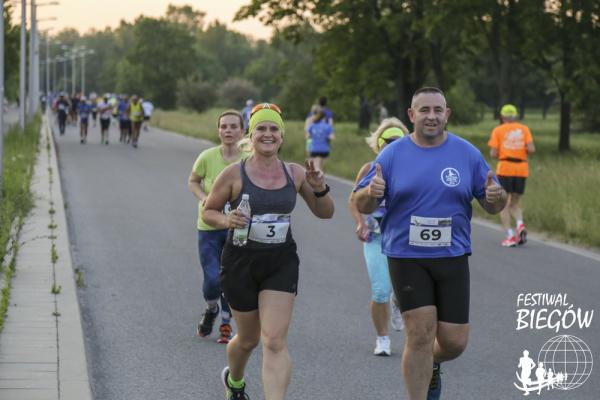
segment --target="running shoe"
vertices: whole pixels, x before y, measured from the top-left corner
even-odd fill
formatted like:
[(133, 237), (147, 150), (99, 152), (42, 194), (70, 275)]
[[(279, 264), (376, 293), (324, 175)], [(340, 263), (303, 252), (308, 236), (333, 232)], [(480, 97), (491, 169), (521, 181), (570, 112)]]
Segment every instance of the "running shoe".
[(249, 400), (249, 396), (245, 392), (245, 385), (240, 389), (231, 388), (228, 383), (229, 369), (227, 366), (222, 370), (221, 379), (223, 384), (225, 388), (225, 400)]
[(389, 337), (377, 337), (376, 342), (375, 350), (374, 351), (374, 355), (379, 356), (390, 356), (391, 354), (391, 345)]
[(213, 312), (208, 308), (206, 309), (200, 322), (197, 328), (197, 332), (200, 337), (204, 337), (208, 336), (212, 333), (213, 327), (215, 320), (219, 313), (219, 309), (218, 304)]
[(221, 324), (219, 329), (220, 333), (220, 338), (216, 341), (221, 344), (228, 344), (232, 337), (232, 328), (230, 324)]
[(396, 331), (402, 331), (404, 328), (404, 324), (401, 313), (399, 309), (396, 304), (395, 300), (392, 297), (391, 302), (391, 327)]
[(520, 224), (517, 228), (517, 230), (518, 244), (521, 245), (525, 244), (527, 241), (527, 231), (524, 225), (525, 224)]
[(518, 241), (515, 236), (508, 238), (504, 239), (501, 243), (502, 247), (516, 247), (518, 243)]
[(427, 400), (440, 400), (442, 386), (441, 377), (440, 363), (435, 363), (434, 361), (433, 367), (433, 371), (432, 376), (429, 387), (427, 398)]

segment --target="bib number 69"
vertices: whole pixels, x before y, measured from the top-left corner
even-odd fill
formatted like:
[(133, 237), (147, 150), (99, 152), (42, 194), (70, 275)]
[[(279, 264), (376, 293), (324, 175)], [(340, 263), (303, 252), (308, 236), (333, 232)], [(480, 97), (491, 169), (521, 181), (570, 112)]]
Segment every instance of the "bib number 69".
[(441, 237), (441, 231), (438, 229), (422, 229), (420, 233), (420, 237), (423, 241), (427, 241), (431, 240), (436, 241), (440, 239)]

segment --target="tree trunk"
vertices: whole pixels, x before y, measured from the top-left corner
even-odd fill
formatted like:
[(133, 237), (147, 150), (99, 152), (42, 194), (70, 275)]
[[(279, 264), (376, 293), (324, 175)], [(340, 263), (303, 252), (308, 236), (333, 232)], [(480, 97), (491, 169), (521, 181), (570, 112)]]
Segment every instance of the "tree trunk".
[(567, 100), (565, 92), (560, 91), (560, 124), (559, 147), (559, 151), (561, 152), (570, 151), (570, 131), (571, 109), (571, 104), (569, 100)]

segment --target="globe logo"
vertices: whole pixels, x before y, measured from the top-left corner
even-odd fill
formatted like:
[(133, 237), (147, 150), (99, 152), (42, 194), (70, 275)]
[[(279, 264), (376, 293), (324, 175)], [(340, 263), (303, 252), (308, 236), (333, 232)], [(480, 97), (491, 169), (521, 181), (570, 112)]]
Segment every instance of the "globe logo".
[(592, 371), (593, 359), (591, 351), (585, 342), (577, 337), (570, 335), (558, 335), (548, 340), (542, 347), (538, 354), (537, 363), (530, 357), (528, 350), (524, 350), (518, 364), (516, 375), (517, 380), (514, 384), (517, 389), (528, 395), (533, 392), (539, 395), (544, 391), (553, 389), (570, 390), (577, 388), (587, 381)]
[(541, 362), (545, 365), (547, 370), (553, 369), (555, 375), (562, 372), (565, 379), (560, 382), (556, 382), (554, 386), (561, 390), (569, 390), (574, 389), (582, 385), (589, 377), (591, 373), (593, 365), (593, 359), (591, 351), (585, 342), (577, 337), (569, 335), (559, 335), (548, 340), (543, 346), (538, 355), (538, 363)]

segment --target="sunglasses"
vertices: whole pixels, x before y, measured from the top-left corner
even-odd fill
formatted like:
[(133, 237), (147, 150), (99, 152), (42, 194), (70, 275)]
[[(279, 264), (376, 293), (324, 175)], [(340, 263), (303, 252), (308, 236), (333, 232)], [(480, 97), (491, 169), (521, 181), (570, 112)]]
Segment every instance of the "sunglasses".
[(280, 108), (276, 104), (270, 103), (261, 103), (252, 108), (251, 113), (251, 115), (263, 109), (269, 109), (274, 111), (281, 115), (282, 112)]
[(389, 144), (395, 141), (400, 138), (400, 137), (395, 136), (397, 137), (392, 137), (383, 139), (383, 141), (387, 144)]

